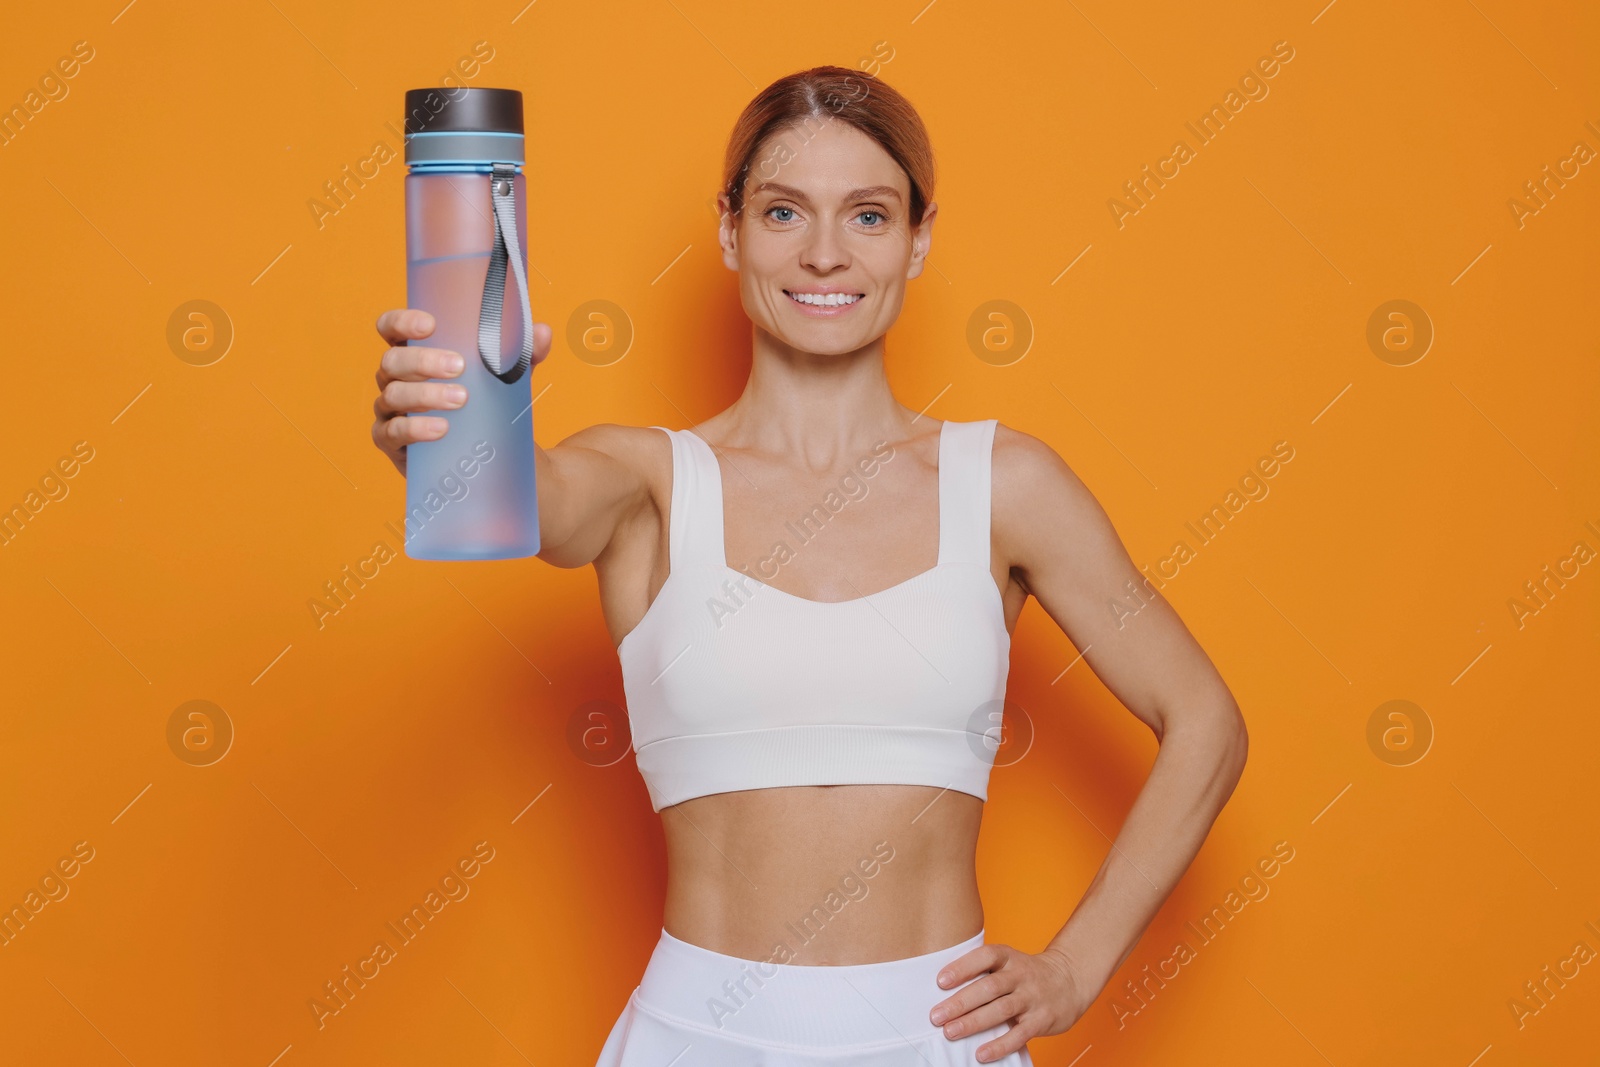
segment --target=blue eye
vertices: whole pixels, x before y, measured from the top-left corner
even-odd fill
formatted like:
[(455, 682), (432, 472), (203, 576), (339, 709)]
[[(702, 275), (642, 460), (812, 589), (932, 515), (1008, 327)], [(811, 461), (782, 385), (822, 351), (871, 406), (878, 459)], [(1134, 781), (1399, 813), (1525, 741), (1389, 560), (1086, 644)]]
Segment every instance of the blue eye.
[[(865, 223), (870, 228), (880, 228), (885, 225), (887, 220), (883, 213), (869, 209), (858, 213), (855, 217), (859, 219), (865, 216), (870, 216), (877, 221)], [(775, 212), (787, 212), (793, 216), (795, 209), (785, 206), (775, 206), (768, 209), (763, 214), (771, 218)], [(774, 218), (774, 221), (784, 222), (795, 221), (791, 218)]]

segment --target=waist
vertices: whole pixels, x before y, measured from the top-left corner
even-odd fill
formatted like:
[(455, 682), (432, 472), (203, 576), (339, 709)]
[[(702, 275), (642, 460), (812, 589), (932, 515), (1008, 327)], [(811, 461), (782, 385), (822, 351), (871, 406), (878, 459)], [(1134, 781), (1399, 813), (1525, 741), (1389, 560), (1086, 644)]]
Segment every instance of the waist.
[(954, 992), (939, 987), (935, 977), (942, 966), (985, 943), (982, 928), (974, 935), (937, 951), (883, 962), (829, 966), (808, 966), (782, 962), (787, 957), (779, 946), (755, 959), (716, 952), (677, 938), (663, 929), (634, 997), (639, 1009), (709, 1031), (735, 1034), (752, 1041), (811, 1048), (849, 1045), (860, 1049), (881, 1041), (886, 1048), (940, 1033), (927, 1017), (933, 1006)]
[(917, 955), (956, 942), (984, 924), (974, 864), (984, 802), (964, 793), (917, 786), (850, 785), (742, 791), (699, 798), (661, 812), (669, 863), (664, 925), (677, 937), (712, 950), (750, 959), (766, 959), (779, 941), (790, 943), (802, 965), (855, 964)]

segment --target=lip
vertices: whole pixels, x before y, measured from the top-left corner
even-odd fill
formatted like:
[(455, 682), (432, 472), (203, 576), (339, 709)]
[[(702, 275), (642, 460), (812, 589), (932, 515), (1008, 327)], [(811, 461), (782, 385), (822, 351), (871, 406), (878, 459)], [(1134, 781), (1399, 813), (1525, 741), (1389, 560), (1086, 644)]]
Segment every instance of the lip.
[[(833, 318), (846, 314), (864, 303), (867, 298), (866, 294), (859, 294), (861, 298), (849, 304), (827, 307), (804, 304), (789, 297), (790, 290), (784, 290), (786, 299), (792, 307), (802, 314), (818, 318)], [(843, 287), (822, 286), (811, 289), (791, 291), (814, 295), (826, 295), (830, 293), (851, 293), (856, 291)]]

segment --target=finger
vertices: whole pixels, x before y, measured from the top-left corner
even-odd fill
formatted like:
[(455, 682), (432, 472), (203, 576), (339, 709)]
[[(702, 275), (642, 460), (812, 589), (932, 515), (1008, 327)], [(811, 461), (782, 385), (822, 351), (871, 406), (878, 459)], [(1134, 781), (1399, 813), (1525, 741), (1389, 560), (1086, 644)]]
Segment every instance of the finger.
[(374, 415), (381, 419), (398, 414), (458, 409), (466, 403), (468, 392), (464, 386), (452, 383), (446, 383), (391, 380), (380, 392), (374, 401)]
[(391, 309), (381, 314), (376, 322), (377, 331), (390, 345), (402, 345), (410, 340), (424, 338), (431, 335), (435, 328), (435, 320), (428, 312), (416, 309)]
[(394, 453), (412, 443), (437, 440), (445, 436), (449, 427), (448, 420), (438, 417), (414, 415), (396, 417), (374, 424), (373, 433), (374, 440), (383, 451)]
[(382, 390), (392, 381), (422, 381), (432, 378), (454, 378), (463, 371), (465, 364), (460, 354), (448, 349), (419, 346), (390, 347), (381, 357), (376, 377), (377, 386)]
[(551, 349), (553, 334), (553, 329), (550, 325), (545, 323), (535, 322), (533, 330), (533, 348), (532, 363), (536, 366), (546, 358)]
[[(997, 944), (985, 944), (950, 962), (938, 973), (937, 982), (941, 988), (952, 988), (998, 967), (1005, 946)], [(970, 1009), (988, 998), (979, 996), (982, 991), (974, 988), (978, 983), (972, 982), (950, 997), (936, 1004), (929, 1014), (935, 1026)]]
[(963, 955), (944, 967), (939, 973), (938, 984), (943, 988), (950, 988), (969, 978), (995, 968), (1002, 959), (1004, 946), (997, 944), (984, 944)]
[(388, 439), (388, 422), (379, 421), (372, 424), (370, 432), (373, 443), (386, 455), (401, 473), (405, 473), (406, 451), (404, 446), (393, 446)]
[(1000, 1038), (982, 1045), (976, 1050), (975, 1057), (979, 1062), (994, 1062), (1022, 1049), (1031, 1038), (1041, 1035), (1042, 1029), (1019, 1018), (1017, 1025), (1013, 1026)]
[(971, 1034), (978, 1033), (1005, 1022), (1025, 1011), (1029, 1005), (1023, 994), (1012, 991), (981, 1004), (965, 1014), (949, 1020), (942, 1028), (946, 1037), (953, 1040)]
[(1016, 985), (1015, 977), (992, 974), (986, 974), (961, 988), (957, 993), (935, 1005), (930, 1014), (930, 1021), (935, 1025), (943, 1025), (1014, 989)]

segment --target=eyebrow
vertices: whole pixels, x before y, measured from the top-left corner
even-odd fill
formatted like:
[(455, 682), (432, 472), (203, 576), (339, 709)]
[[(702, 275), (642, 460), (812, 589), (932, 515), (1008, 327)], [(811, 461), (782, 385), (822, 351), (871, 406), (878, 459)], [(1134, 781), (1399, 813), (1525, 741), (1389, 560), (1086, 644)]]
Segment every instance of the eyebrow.
[[(881, 185), (851, 190), (843, 199), (853, 201), (879, 199), (902, 199), (899, 191), (892, 187)], [(752, 197), (767, 191), (774, 192), (810, 204), (810, 199), (803, 192), (793, 187), (774, 182), (763, 182), (752, 192)]]

